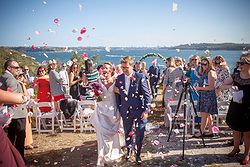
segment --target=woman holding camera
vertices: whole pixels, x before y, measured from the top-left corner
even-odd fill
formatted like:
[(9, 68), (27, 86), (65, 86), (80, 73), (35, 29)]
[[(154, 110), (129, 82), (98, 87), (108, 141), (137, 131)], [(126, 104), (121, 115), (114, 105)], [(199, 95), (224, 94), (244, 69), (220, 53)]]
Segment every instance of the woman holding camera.
[[(216, 95), (215, 90), (215, 82), (217, 77), (216, 74), (215, 69), (214, 71), (213, 66), (211, 58), (207, 57), (201, 60), (201, 66), (199, 72), (201, 75), (199, 82), (199, 84), (196, 88), (199, 92), (199, 97), (198, 108), (201, 113), (201, 130), (202, 134), (198, 133), (193, 137), (199, 137), (203, 134), (208, 137), (213, 137), (212, 126), (213, 126), (212, 115), (214, 114), (218, 114), (217, 103)], [(208, 134), (204, 134), (204, 133), (205, 129), (208, 125), (209, 132)]]

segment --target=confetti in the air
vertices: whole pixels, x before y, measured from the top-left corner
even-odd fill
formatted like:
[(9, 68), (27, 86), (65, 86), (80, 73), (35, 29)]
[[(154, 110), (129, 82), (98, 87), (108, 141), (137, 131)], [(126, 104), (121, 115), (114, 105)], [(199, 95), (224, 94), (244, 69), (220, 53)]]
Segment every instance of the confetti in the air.
[(72, 32), (74, 33), (78, 32), (78, 29), (73, 29)]
[(41, 35), (41, 32), (39, 31), (35, 31), (36, 36), (37, 35)]
[(78, 41), (82, 41), (83, 38), (79, 36), (77, 39)]
[(82, 12), (83, 8), (84, 7), (80, 4), (77, 6), (79, 7), (79, 11)]
[(173, 2), (172, 9), (173, 12), (176, 12), (178, 10), (177, 6), (179, 5), (177, 3)]
[(80, 34), (84, 34), (87, 30), (86, 27), (82, 27), (81, 32), (80, 30)]

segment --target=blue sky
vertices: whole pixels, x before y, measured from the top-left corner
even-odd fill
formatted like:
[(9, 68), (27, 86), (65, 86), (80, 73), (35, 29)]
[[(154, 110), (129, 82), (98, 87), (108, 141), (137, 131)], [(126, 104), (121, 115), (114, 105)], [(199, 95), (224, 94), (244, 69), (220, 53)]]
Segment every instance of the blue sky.
[[(83, 47), (90, 46), (172, 46), (189, 43), (214, 42), (219, 43), (223, 42), (250, 43), (250, 0), (146, 0), (0, 0), (0, 18), (1, 22), (0, 29), (0, 46), (32, 46), (30, 45), (43, 46), (45, 42), (50, 46), (79, 46)], [(84, 26), (87, 28), (87, 32), (82, 35), (78, 32), (73, 34), (72, 30), (75, 28), (79, 30)], [(178, 10), (173, 13), (172, 8), (173, 1), (178, 4)], [(60, 26), (52, 22), (55, 18), (59, 19)], [(77, 36), (83, 36), (83, 41), (77, 41)], [(34, 31), (40, 31), (41, 35), (36, 35)], [(80, 3), (83, 7), (82, 11), (79, 10)], [(50, 29), (56, 32), (47, 32)], [(30, 36), (31, 40), (27, 40)]]

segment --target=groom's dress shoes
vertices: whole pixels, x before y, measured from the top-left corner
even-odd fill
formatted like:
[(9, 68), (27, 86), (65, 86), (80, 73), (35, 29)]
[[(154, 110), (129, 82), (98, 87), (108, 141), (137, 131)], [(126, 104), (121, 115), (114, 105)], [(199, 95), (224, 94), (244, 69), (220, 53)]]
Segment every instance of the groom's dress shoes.
[(130, 156), (131, 158), (132, 153), (132, 149), (128, 149), (126, 157), (126, 160), (129, 160)]
[(138, 165), (141, 165), (142, 161), (140, 156), (137, 155), (136, 157), (136, 161)]

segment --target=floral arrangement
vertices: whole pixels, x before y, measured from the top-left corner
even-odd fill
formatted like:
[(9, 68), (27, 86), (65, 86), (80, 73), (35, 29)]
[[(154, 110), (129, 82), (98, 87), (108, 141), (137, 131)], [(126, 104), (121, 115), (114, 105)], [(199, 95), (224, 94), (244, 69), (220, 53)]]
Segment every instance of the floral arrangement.
[(132, 75), (130, 78), (131, 81), (135, 81), (137, 79)]
[(101, 84), (97, 82), (94, 82), (89, 85), (91, 87), (93, 96), (95, 96), (95, 97), (97, 101), (98, 102), (102, 101), (102, 100), (101, 96), (103, 92), (102, 85)]
[(141, 61), (142, 61), (149, 57), (157, 57), (161, 59), (165, 62), (166, 62), (166, 58), (160, 54), (158, 53), (147, 53), (147, 54), (143, 56), (140, 60)]

